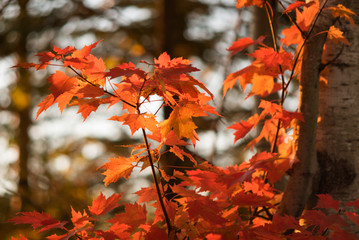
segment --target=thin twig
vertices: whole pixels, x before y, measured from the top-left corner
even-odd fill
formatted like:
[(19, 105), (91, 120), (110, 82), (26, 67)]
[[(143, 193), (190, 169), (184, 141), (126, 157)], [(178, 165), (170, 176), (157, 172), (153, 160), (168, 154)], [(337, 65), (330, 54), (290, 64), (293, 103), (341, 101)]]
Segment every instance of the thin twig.
[[(295, 25), (300, 32), (303, 38), (305, 38), (306, 35), (305, 32), (302, 31), (302, 30), (296, 22), (297, 21), (293, 21), (289, 14), (287, 12), (285, 13), (286, 15), (289, 19), (291, 23)], [(286, 10), (281, 1), (279, 0), (277, 0), (278, 4), (282, 7), (283, 10)]]
[[(104, 89), (102, 89), (105, 93), (113, 97), (119, 98), (121, 101), (134, 108), (135, 108), (137, 107), (133, 104), (132, 104), (118, 96)], [(71, 66), (68, 66), (68, 68), (69, 68), (84, 81), (89, 84), (95, 87), (99, 87), (93, 83), (89, 81), (79, 73)]]
[(325, 1), (322, 6), (319, 10), (318, 14), (316, 15), (315, 20), (314, 20), (310, 30), (306, 36), (303, 43), (302, 44), (296, 56), (292, 69), (291, 74), (287, 83), (285, 87), (285, 90), (287, 90), (291, 81), (292, 81), (294, 73), (294, 70), (298, 62), (299, 57), (302, 50), (303, 50), (304, 46), (308, 40), (320, 15), (328, 1), (329, 0), (325, 0)]

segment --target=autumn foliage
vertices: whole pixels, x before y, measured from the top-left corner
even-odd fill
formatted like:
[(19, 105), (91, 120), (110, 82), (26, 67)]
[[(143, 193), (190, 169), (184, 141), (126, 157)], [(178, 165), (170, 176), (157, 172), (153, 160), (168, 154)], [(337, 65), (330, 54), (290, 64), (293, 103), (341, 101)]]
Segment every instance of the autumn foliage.
[[(274, 184), (284, 177), (295, 161), (296, 135), (295, 129), (298, 121), (303, 121), (301, 113), (288, 111), (282, 108), (290, 84), (300, 73), (302, 49), (314, 20), (322, 6), (316, 1), (306, 3), (298, 1), (283, 10), (283, 14), (296, 11), (296, 22), (282, 31), (283, 38), (273, 48), (263, 44), (264, 36), (254, 40), (247, 38), (238, 39), (228, 49), (232, 56), (253, 45), (258, 47), (250, 56), (254, 59), (249, 66), (229, 74), (222, 85), (224, 95), (238, 83), (243, 90), (250, 88), (247, 98), (254, 96), (265, 97), (277, 91), (282, 98), (271, 102), (262, 99), (259, 104), (260, 113), (227, 127), (234, 131), (234, 142), (240, 140), (259, 124), (263, 126), (260, 134), (249, 143), (247, 147), (255, 147), (259, 141), (264, 140), (271, 144), (273, 151), (257, 153), (246, 162), (223, 168), (215, 166), (208, 162), (200, 162), (185, 149), (186, 145), (195, 144), (198, 140), (194, 118), (215, 115), (221, 117), (210, 104), (213, 96), (203, 83), (193, 77), (192, 73), (199, 70), (189, 60), (181, 58), (171, 59), (167, 53), (163, 53), (151, 63), (142, 61), (138, 66), (130, 62), (121, 64), (107, 71), (103, 60), (92, 55), (91, 51), (100, 41), (78, 50), (73, 47), (60, 48), (54, 47), (52, 51), (37, 54), (40, 63), (22, 63), (16, 67), (43, 69), (55, 63), (63, 65), (63, 70), (56, 71), (47, 79), (51, 86), (49, 95), (39, 104), (36, 118), (51, 106), (57, 104), (61, 113), (67, 107), (77, 106), (84, 120), (100, 106), (117, 107), (116, 103), (122, 103), (122, 114), (108, 119), (127, 126), (133, 134), (139, 131), (143, 137), (143, 144), (126, 146), (133, 149), (131, 157), (119, 156), (111, 159), (100, 168), (106, 186), (123, 178), (128, 179), (135, 168), (151, 168), (154, 182), (152, 187), (144, 188), (137, 192), (138, 203), (122, 203), (121, 194), (115, 193), (107, 198), (101, 193), (86, 210), (71, 209), (72, 218), (67, 222), (54, 219), (48, 213), (22, 212), (9, 221), (18, 224), (31, 224), (35, 231), (42, 233), (50, 240), (75, 239), (204, 239), (212, 240), (223, 239), (357, 239), (349, 230), (345, 216), (359, 226), (359, 214), (340, 210), (339, 202), (326, 195), (318, 195), (318, 203), (314, 209), (305, 211), (300, 218), (278, 215), (276, 211), (283, 193), (274, 188)], [(195, 167), (185, 172), (174, 171), (173, 177), (168, 175), (161, 169), (161, 155), (165, 146), (181, 160), (192, 162)], [(173, 110), (168, 118), (159, 122), (158, 109), (153, 112), (141, 107), (160, 97), (163, 102), (160, 108), (167, 106)], [(353, 13), (342, 5), (328, 9), (336, 17), (343, 18), (352, 23)], [(329, 32), (327, 41), (348, 44), (341, 31), (333, 26)], [(237, 8), (255, 5), (269, 9), (265, 1), (238, 0)], [(149, 217), (146, 205), (151, 205), (156, 209), (154, 217)], [(124, 211), (107, 218), (109, 212), (121, 206)], [(169, 188), (176, 196), (168, 200), (164, 195)], [(181, 179), (181, 183), (177, 185), (167, 184), (173, 178)], [(359, 200), (345, 205), (359, 209)], [(14, 239), (27, 239), (24, 235)], [(56, 233), (47, 233), (56, 228)], [(287, 50), (290, 45), (295, 51)]]

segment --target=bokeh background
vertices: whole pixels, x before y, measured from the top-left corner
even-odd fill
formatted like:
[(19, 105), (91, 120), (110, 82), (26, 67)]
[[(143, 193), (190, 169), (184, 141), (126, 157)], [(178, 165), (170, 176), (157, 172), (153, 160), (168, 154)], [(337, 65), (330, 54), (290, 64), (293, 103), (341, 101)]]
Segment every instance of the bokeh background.
[[(129, 154), (129, 149), (120, 146), (141, 141), (136, 135), (131, 139), (129, 129), (117, 123), (106, 120), (111, 116), (120, 112), (121, 106), (114, 107), (108, 110), (101, 108), (84, 122), (77, 112), (76, 107), (67, 109), (61, 114), (57, 107), (52, 107), (35, 120), (37, 105), (48, 92), (47, 78), (56, 68), (39, 71), (10, 68), (18, 63), (36, 61), (35, 53), (52, 50), (54, 45), (63, 48), (69, 45), (79, 48), (104, 39), (92, 53), (104, 60), (108, 68), (130, 61), (137, 65), (141, 59), (152, 63), (154, 57), (165, 51), (172, 57), (184, 57), (193, 60), (193, 65), (202, 70), (194, 76), (205, 83), (216, 97), (212, 103), (226, 119), (220, 119), (214, 116), (198, 120), (200, 142), (191, 151), (216, 165), (225, 166), (242, 161), (256, 150), (244, 149), (245, 143), (251, 140), (251, 135), (233, 146), (233, 132), (225, 128), (234, 122), (248, 118), (254, 111), (255, 99), (244, 100), (242, 90), (237, 87), (223, 99), (222, 92), (222, 83), (228, 73), (248, 65), (250, 60), (245, 51), (232, 59), (227, 49), (238, 37), (267, 35), (267, 44), (271, 44), (264, 12), (259, 9), (236, 10), (234, 0), (34, 0), (0, 0), (0, 7), (0, 239), (9, 239), (13, 235), (26, 234), (34, 239), (41, 239), (41, 236), (31, 235), (31, 228), (27, 226), (14, 226), (6, 221), (20, 211), (46, 211), (56, 218), (65, 219), (70, 217), (70, 205), (77, 210), (85, 209), (101, 191), (108, 195), (114, 192), (128, 192), (124, 196), (124, 201), (136, 201), (135, 191), (151, 185), (151, 177), (146, 171), (127, 181), (120, 181), (105, 188), (102, 182), (103, 177), (97, 169), (111, 157)], [(281, 16), (278, 28), (284, 27), (288, 20)]]

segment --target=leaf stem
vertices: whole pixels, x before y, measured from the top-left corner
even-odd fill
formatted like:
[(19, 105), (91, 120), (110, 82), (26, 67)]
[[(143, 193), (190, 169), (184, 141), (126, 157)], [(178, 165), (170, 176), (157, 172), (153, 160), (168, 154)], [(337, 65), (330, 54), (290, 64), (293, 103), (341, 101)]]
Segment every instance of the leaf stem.
[[(269, 10), (268, 4), (269, 4), (266, 0), (264, 4), (265, 9), (268, 19), (271, 31), (271, 35), (273, 40), (273, 45), (274, 49), (278, 54), (278, 49), (276, 40), (276, 36), (273, 25), (273, 22), (270, 15)], [(284, 98), (283, 98), (285, 90), (284, 91), (285, 83), (282, 66), (280, 64), (279, 67), (281, 74), (282, 89), (280, 105), (282, 106), (284, 101)], [(281, 123), (281, 121), (279, 118), (276, 130), (275, 139), (274, 139), (271, 151), (273, 154), (276, 150), (276, 143), (278, 139), (279, 132)]]
[(168, 235), (172, 230), (172, 228), (168, 214), (165, 207), (160, 189), (159, 183), (156, 177), (156, 174), (154, 165), (152, 157), (150, 150), (150, 148), (146, 134), (145, 129), (143, 128), (141, 128), (146, 147), (151, 168), (152, 174), (156, 188), (157, 193), (161, 207), (163, 212), (168, 229)]

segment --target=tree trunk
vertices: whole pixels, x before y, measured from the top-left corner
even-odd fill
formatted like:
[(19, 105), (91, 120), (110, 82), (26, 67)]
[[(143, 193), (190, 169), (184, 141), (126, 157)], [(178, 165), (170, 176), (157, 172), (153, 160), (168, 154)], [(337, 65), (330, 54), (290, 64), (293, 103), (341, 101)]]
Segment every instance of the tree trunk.
[[(325, 76), (328, 81), (328, 86), (320, 87), (319, 100), (319, 115), (322, 120), (318, 123), (317, 140), (317, 147), (320, 179), (319, 179), (316, 193), (328, 193), (341, 202), (353, 201), (359, 197), (359, 179), (358, 175), (359, 171), (359, 110), (358, 106), (359, 100), (359, 17), (354, 17), (356, 28), (342, 18), (336, 25), (344, 32), (344, 36), (349, 40), (351, 46), (347, 46), (342, 44), (328, 43), (326, 47), (326, 53), (324, 56), (324, 62), (330, 63), (327, 67), (329, 71)], [(354, 12), (359, 14), (359, 1), (351, 0), (346, 3), (340, 2)], [(359, 233), (358, 227), (355, 233)]]
[[(19, 125), (16, 134), (16, 141), (18, 145), (19, 151), (19, 173), (18, 192), (21, 199), (21, 207), (22, 211), (28, 211), (34, 208), (33, 207), (29, 199), (31, 199), (30, 188), (28, 180), (29, 173), (28, 164), (30, 153), (29, 145), (30, 141), (29, 133), (29, 129), (32, 123), (31, 122), (30, 114), (31, 110), (30, 97), (29, 97), (27, 102), (15, 107), (17, 113), (20, 120)], [(16, 52), (18, 56), (20, 62), (27, 62), (27, 39), (30, 29), (28, 26), (29, 20), (27, 13), (26, 6), (28, 2), (27, 0), (23, 0), (19, 1), (20, 11), (20, 23), (18, 27), (19, 35), (19, 39), (18, 46)], [(29, 74), (28, 70), (20, 69), (19, 72), (19, 80), (18, 78), (16, 89), (24, 93), (31, 93), (31, 85), (29, 79)]]
[[(317, 173), (318, 167), (316, 148), (316, 137), (319, 101), (319, 78), (321, 67), (323, 48), (327, 35), (322, 32), (328, 31), (330, 26), (334, 23), (334, 18), (328, 10), (324, 10), (320, 15), (304, 48), (302, 63), (302, 71), (300, 81), (300, 112), (303, 114), (304, 122), (300, 122), (299, 127), (298, 147), (296, 155), (299, 161), (293, 167), (293, 172), (286, 187), (279, 210), (279, 214), (285, 214), (297, 217), (301, 215), (313, 191), (314, 178)], [(336, 5), (342, 1), (329, 0), (324, 8)]]

